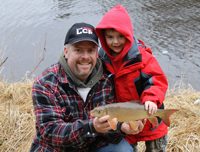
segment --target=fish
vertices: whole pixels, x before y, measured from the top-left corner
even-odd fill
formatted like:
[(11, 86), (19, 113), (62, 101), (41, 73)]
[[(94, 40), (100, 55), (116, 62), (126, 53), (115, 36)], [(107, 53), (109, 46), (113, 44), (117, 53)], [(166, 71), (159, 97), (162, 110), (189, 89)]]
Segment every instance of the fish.
[[(136, 100), (137, 101), (131, 101), (119, 103), (115, 103), (103, 105), (96, 107), (92, 110), (90, 112), (91, 116), (94, 117), (102, 117), (109, 114), (110, 118), (108, 121), (109, 124), (112, 129), (115, 130), (117, 129), (117, 122), (118, 121), (121, 122), (129, 122), (130, 126), (134, 129), (132, 130), (137, 130), (139, 124), (138, 120), (147, 119), (155, 126), (158, 126), (158, 121), (156, 117), (157, 117), (161, 118), (164, 123), (169, 127), (170, 127), (170, 121), (169, 116), (179, 110), (175, 109), (157, 109), (157, 112), (153, 114), (149, 114), (147, 110), (144, 109), (144, 105), (140, 103)], [(117, 119), (117, 121), (116, 122), (116, 117)]]

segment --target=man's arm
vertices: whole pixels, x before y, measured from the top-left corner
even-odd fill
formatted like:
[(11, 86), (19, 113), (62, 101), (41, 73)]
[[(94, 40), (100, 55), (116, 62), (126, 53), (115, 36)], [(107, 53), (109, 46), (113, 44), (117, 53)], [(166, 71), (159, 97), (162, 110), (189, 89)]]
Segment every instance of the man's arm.
[[(32, 94), (34, 109), (35, 109), (37, 133), (38, 134), (49, 144), (53, 146), (65, 147), (69, 147), (80, 148), (86, 146), (95, 140), (93, 137), (94, 137), (94, 131), (92, 123), (92, 120), (84, 120), (78, 119), (75, 121), (71, 123), (70, 120), (69, 122), (70, 118), (69, 116), (64, 114), (65, 113), (64, 109), (61, 108), (60, 104), (56, 98), (53, 91), (47, 86), (42, 85), (38, 83), (34, 83), (34, 85), (32, 89)], [(71, 107), (67, 107), (65, 108), (69, 108)], [(90, 134), (87, 133), (89, 132)]]

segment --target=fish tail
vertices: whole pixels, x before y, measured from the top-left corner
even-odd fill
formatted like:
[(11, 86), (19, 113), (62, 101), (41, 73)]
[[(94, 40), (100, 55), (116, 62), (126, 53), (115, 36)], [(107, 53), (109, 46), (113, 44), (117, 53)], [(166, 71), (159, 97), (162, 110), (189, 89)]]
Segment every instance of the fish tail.
[(170, 121), (169, 116), (176, 112), (177, 111), (179, 110), (176, 109), (166, 109), (168, 110), (163, 110), (163, 113), (161, 117), (160, 117), (163, 121), (169, 128), (170, 125)]

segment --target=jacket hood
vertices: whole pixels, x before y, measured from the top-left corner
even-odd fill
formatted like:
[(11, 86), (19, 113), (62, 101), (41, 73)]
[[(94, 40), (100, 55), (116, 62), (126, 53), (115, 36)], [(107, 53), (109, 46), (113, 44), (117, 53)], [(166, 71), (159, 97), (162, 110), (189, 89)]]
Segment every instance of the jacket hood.
[(104, 32), (103, 34), (103, 29), (113, 28), (114, 29), (124, 35), (127, 39), (127, 41), (123, 50), (114, 60), (119, 60), (123, 58), (127, 53), (131, 47), (133, 43), (133, 30), (131, 20), (128, 13), (125, 8), (121, 5), (117, 5), (105, 14), (102, 19), (99, 23), (95, 29), (95, 31), (100, 40), (102, 47), (106, 52), (108, 54), (109, 58), (112, 58), (110, 50), (107, 45), (105, 39)]

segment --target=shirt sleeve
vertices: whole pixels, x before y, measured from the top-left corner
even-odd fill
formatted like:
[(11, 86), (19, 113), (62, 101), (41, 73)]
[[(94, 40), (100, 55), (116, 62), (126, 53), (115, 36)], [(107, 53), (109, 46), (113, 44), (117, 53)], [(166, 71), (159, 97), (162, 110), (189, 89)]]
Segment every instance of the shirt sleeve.
[[(42, 85), (38, 83), (34, 83), (32, 90), (32, 95), (36, 118), (36, 122), (37, 134), (40, 134), (41, 138), (42, 138), (49, 144), (53, 146), (66, 147), (81, 148), (90, 144), (94, 140), (94, 136), (94, 132), (92, 124), (92, 120), (84, 120), (78, 119), (72, 123), (71, 122), (67, 122), (70, 117), (69, 118), (65, 117), (62, 111), (62, 109), (57, 100), (52, 90), (46, 86)], [(88, 134), (89, 131), (92, 134)]]

